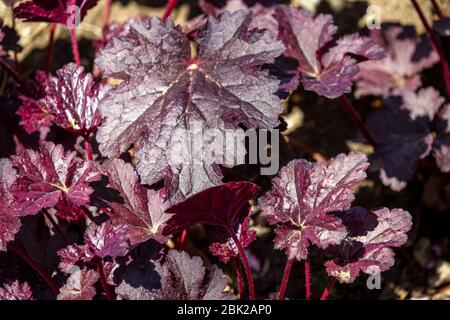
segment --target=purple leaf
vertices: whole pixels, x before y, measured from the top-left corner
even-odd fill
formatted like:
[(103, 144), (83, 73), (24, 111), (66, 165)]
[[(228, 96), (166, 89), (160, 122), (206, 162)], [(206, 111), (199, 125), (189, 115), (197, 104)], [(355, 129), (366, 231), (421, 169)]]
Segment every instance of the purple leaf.
[(16, 7), (14, 9), (14, 16), (26, 21), (39, 22), (51, 22), (70, 26), (72, 23), (75, 28), (77, 20), (81, 22), (88, 10), (95, 6), (97, 4), (97, 0), (30, 0), (21, 3)]
[(129, 245), (127, 241), (127, 227), (123, 225), (113, 225), (110, 220), (99, 226), (94, 223), (90, 224), (86, 230), (85, 237), (85, 241), (93, 251), (94, 255), (101, 258), (110, 257), (116, 257), (125, 255), (129, 249)]
[(284, 56), (298, 60), (298, 66), (294, 73), (299, 76), (306, 90), (312, 91), (329, 98), (335, 98), (351, 91), (352, 79), (359, 71), (358, 65), (361, 61), (381, 59), (384, 55), (384, 50), (367, 37), (362, 37), (356, 34), (348, 35), (338, 39), (336, 45), (329, 48), (337, 29), (333, 24), (333, 16), (320, 14), (316, 18), (311, 13), (288, 6), (280, 5), (275, 8), (275, 16), (279, 25), (279, 37), (287, 47)]
[(311, 163), (304, 160), (292, 160), (288, 165), (281, 169), (277, 177), (272, 180), (272, 190), (259, 200), (262, 216), (266, 218), (270, 224), (279, 224), (276, 229), (275, 248), (280, 249), (285, 249), (289, 258), (295, 258), (301, 260), (307, 257), (309, 244), (313, 244), (321, 248), (325, 248), (333, 244), (338, 244), (346, 235), (346, 230), (338, 218), (327, 213), (349, 209), (354, 198), (353, 187), (365, 179), (368, 164), (366, 157), (362, 154), (353, 152), (347, 155), (341, 154), (325, 163), (321, 162)]
[(0, 22), (0, 57), (7, 57), (8, 55), (8, 51), (19, 52), (21, 48), (18, 44), (19, 38), (19, 37), (16, 31), (12, 28), (3, 25), (3, 21), (1, 19)]
[(92, 300), (96, 294), (95, 284), (99, 278), (98, 272), (84, 268), (74, 271), (67, 280), (66, 284), (60, 289), (60, 293), (57, 297), (58, 300)]
[(0, 159), (0, 251), (6, 251), (8, 242), (14, 240), (15, 235), (18, 233), (21, 225), (20, 220), (11, 209), (13, 200), (13, 196), (10, 192), (10, 188), (17, 178), (17, 174), (13, 167), (11, 162), (7, 159)]
[(10, 284), (6, 284), (2, 287), (0, 287), (0, 300), (32, 300), (32, 292), (30, 286), (26, 282), (21, 284), (16, 280)]
[(130, 25), (130, 31), (114, 39), (99, 55), (96, 62), (105, 75), (124, 80), (121, 84), (113, 88), (100, 103), (101, 112), (105, 119), (96, 136), (103, 156), (116, 156), (142, 137), (137, 154), (138, 162), (137, 170), (143, 184), (152, 184), (164, 178), (170, 192), (169, 199), (175, 197), (177, 202), (208, 187), (219, 184), (222, 177), (214, 162), (192, 160), (200, 151), (183, 139), (191, 136), (195, 138), (210, 128), (222, 133), (226, 129), (237, 129), (240, 123), (249, 128), (272, 128), (278, 124), (278, 115), (283, 109), (281, 101), (274, 95), (280, 82), (261, 69), (263, 65), (272, 63), (285, 49), (269, 32), (249, 29), (252, 19), (250, 13), (239, 11), (232, 14), (225, 12), (216, 19), (211, 17), (193, 43), (171, 20), (164, 22), (155, 17)]
[(381, 31), (372, 29), (371, 38), (377, 43), (385, 49), (386, 55), (382, 60), (364, 62), (359, 65), (360, 71), (354, 78), (356, 85), (355, 97), (360, 97), (366, 95), (380, 95), (386, 97), (393, 94), (400, 94), (405, 90), (415, 90), (421, 86), (420, 72), (423, 70), (432, 66), (439, 61), (438, 56), (431, 46), (426, 37), (419, 38), (414, 31), (410, 33), (408, 29), (399, 26), (390, 26)]
[(216, 17), (226, 11), (233, 13), (240, 10), (247, 10), (252, 12), (253, 19), (251, 25), (252, 28), (267, 29), (275, 35), (278, 33), (278, 23), (273, 15), (275, 6), (272, 5), (278, 1), (270, 1), (254, 2), (250, 5), (244, 0), (228, 0), (224, 6), (222, 1), (200, 0), (199, 5), (205, 14)]
[(12, 186), (17, 211), (21, 216), (37, 214), (41, 209), (53, 207), (63, 200), (71, 203), (77, 206), (82, 206), (88, 203), (90, 196), (93, 191), (89, 184), (100, 179), (101, 177), (94, 163), (89, 161), (84, 161), (76, 156), (76, 152), (64, 152), (63, 146), (47, 142), (41, 145), (38, 151), (28, 149), (24, 151), (19, 155), (12, 156), (11, 161), (18, 171), (19, 177)]
[(442, 37), (446, 37), (450, 36), (450, 18), (445, 17), (443, 18), (438, 20), (433, 23), (433, 29), (439, 33)]
[(201, 258), (197, 257), (190, 257), (186, 252), (171, 250), (166, 254), (164, 263), (155, 262), (155, 268), (160, 277), (160, 289), (149, 290), (142, 287), (133, 287), (125, 282), (123, 282), (116, 288), (116, 292), (120, 298), (124, 299), (143, 300), (230, 300), (234, 298), (232, 294), (223, 291), (228, 283), (222, 272), (217, 266), (213, 265), (207, 268), (203, 264)]
[(121, 202), (108, 201), (112, 211), (110, 214), (111, 220), (114, 225), (123, 225), (127, 227), (127, 235), (131, 245), (140, 244), (152, 238), (161, 243), (165, 243), (168, 239), (162, 232), (171, 215), (164, 212), (168, 205), (163, 190), (157, 191), (147, 189), (139, 183), (139, 179), (131, 164), (125, 163), (123, 160), (115, 159), (107, 162), (103, 165), (103, 170), (109, 178), (109, 187), (110, 187), (120, 192)]
[(399, 191), (406, 187), (408, 181), (413, 178), (419, 160), (428, 156), (431, 151), (433, 140), (433, 133), (431, 130), (431, 122), (434, 118), (437, 111), (444, 101), (433, 88), (421, 89), (417, 94), (413, 92), (404, 93), (405, 98), (395, 97), (386, 100), (386, 105), (380, 110), (375, 110), (368, 115), (367, 124), (369, 129), (377, 144), (375, 151), (371, 156), (374, 166), (380, 170), (380, 177), (384, 184), (390, 187), (395, 191)]
[(230, 236), (230, 232), (235, 233), (238, 231), (239, 227), (248, 216), (251, 208), (249, 202), (259, 191), (258, 187), (252, 183), (246, 182), (230, 182), (219, 186), (210, 188), (193, 196), (185, 201), (166, 210), (166, 212), (174, 214), (168, 223), (167, 227), (164, 231), (165, 234), (173, 234), (191, 226), (201, 223), (212, 226), (217, 227), (216, 234), (221, 233), (227, 240)]
[(53, 116), (53, 121), (57, 126), (79, 133), (87, 134), (97, 128), (102, 119), (98, 107), (99, 100), (103, 97), (107, 89), (105, 86), (101, 87), (95, 83), (92, 75), (84, 72), (84, 67), (71, 63), (56, 71), (56, 77), (48, 76), (42, 84), (44, 92), (44, 97), (39, 100), (39, 104), (43, 106), (45, 110)]
[(326, 270), (329, 275), (336, 278), (340, 283), (353, 283), (360, 273), (374, 274), (390, 269), (394, 263), (394, 253), (391, 247), (399, 247), (407, 242), (407, 233), (412, 225), (411, 216), (408, 212), (401, 209), (391, 209), (384, 208), (372, 211), (359, 207), (355, 207), (346, 212), (339, 215), (342, 219), (344, 224), (349, 228), (349, 236), (338, 246), (328, 248), (328, 253), (333, 255), (333, 259), (325, 263)]
[(445, 104), (441, 109), (437, 115), (435, 122), (436, 131), (437, 135), (433, 143), (433, 154), (436, 160), (438, 166), (442, 172), (450, 172), (450, 104)]

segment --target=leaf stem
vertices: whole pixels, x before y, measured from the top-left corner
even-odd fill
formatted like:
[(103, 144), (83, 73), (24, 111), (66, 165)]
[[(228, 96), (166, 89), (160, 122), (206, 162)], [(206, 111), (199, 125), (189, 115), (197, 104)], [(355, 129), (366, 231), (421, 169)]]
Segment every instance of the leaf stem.
[(93, 157), (92, 150), (91, 146), (89, 142), (88, 136), (85, 136), (84, 139), (84, 144), (85, 148), (86, 156), (88, 160), (93, 161)]
[(104, 39), (104, 32), (106, 27), (108, 26), (110, 18), (111, 10), (111, 0), (106, 0), (105, 5), (105, 9), (104, 13), (102, 27), (103, 37)]
[(255, 300), (255, 296), (254, 285), (251, 269), (244, 249), (242, 245), (234, 232), (231, 228), (228, 227), (227, 230), (229, 234), (235, 243), (235, 244), (237, 248), (243, 265), (247, 280), (248, 284), (249, 292), (249, 300)]
[(326, 300), (327, 298), (330, 293), (331, 289), (332, 289), (336, 282), (336, 278), (332, 277), (329, 280), (328, 284), (320, 299), (321, 300)]
[(52, 54), (54, 43), (54, 37), (57, 25), (56, 23), (52, 23), (50, 27), (49, 41), (48, 42), (46, 53), (46, 62), (45, 69), (47, 74), (50, 73), (51, 69), (52, 61)]
[(434, 49), (438, 55), (440, 60), (441, 68), (448, 95), (450, 98), (450, 72), (448, 64), (444, 53), (433, 30), (427, 21), (423, 12), (418, 4), (417, 0), (411, 0), (427, 33), (432, 45)]
[(310, 263), (308, 258), (306, 258), (305, 261), (305, 280), (306, 294), (306, 298), (307, 300), (311, 300), (311, 291), (310, 272)]
[(339, 102), (350, 119), (370, 145), (375, 146), (376, 144), (367, 127), (362, 120), (360, 116), (354, 107), (349, 99), (344, 95), (343, 95), (338, 98)]
[(239, 292), (240, 300), (242, 300), (244, 296), (244, 290), (245, 290), (244, 286), (244, 282), (242, 273), (240, 269), (239, 263), (239, 259), (236, 259), (235, 262), (235, 266), (237, 278), (238, 288)]
[(77, 39), (76, 36), (76, 30), (75, 28), (71, 28), (70, 31), (71, 41), (73, 53), (75, 61), (78, 66), (81, 65), (81, 61), (80, 56)]
[(102, 260), (99, 257), (97, 264), (97, 270), (99, 274), (100, 278), (100, 281), (105, 292), (106, 298), (109, 300), (115, 300), (115, 297), (108, 283), (104, 272), (104, 268)]
[(445, 16), (442, 11), (442, 10), (436, 0), (431, 0), (433, 6), (437, 14), (440, 19), (444, 19), (445, 17)]
[[(11, 5), (11, 17), (12, 29), (15, 30), (16, 30), (16, 18), (15, 20), (13, 5)], [(18, 57), (18, 53), (15, 51), (13, 52), (15, 67), (17, 69), (19, 69)]]
[(285, 293), (289, 279), (290, 274), (294, 259), (288, 259), (285, 266), (281, 284), (279, 290), (277, 299), (280, 300), (284, 300)]
[(48, 274), (24, 251), (20, 246), (15, 243), (11, 243), (10, 248), (25, 262), (43, 279), (50, 288), (56, 297), (59, 293), (59, 289), (58, 287), (52, 278), (50, 278)]
[(61, 229), (60, 228), (57, 222), (56, 222), (48, 211), (47, 209), (43, 209), (44, 216), (47, 218), (54, 228), (59, 237), (62, 239), (66, 246), (69, 245), (69, 241), (68, 240)]
[(2, 58), (0, 58), (0, 67), (4, 69), (14, 80), (17, 84), (19, 86), (25, 87), (25, 84), (22, 78), (13, 68), (9, 63)]
[(163, 14), (162, 19), (164, 21), (169, 17), (173, 10), (176, 6), (178, 2), (178, 0), (168, 0), (166, 8)]
[(187, 229), (183, 229), (183, 230), (178, 241), (178, 247), (181, 247), (184, 243), (186, 239), (188, 234), (188, 230)]

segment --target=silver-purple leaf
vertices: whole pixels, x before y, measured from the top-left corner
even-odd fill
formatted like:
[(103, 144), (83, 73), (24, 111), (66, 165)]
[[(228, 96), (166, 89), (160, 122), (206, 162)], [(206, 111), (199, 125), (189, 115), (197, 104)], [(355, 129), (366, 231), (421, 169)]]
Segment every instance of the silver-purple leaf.
[(116, 293), (123, 299), (128, 299), (169, 300), (230, 300), (234, 298), (232, 294), (224, 291), (227, 282), (221, 270), (216, 266), (204, 267), (201, 257), (190, 257), (187, 253), (182, 251), (170, 250), (165, 257), (163, 263), (155, 262), (155, 269), (160, 277), (160, 289), (147, 290), (141, 287), (135, 288), (124, 282), (116, 288)]
[(100, 179), (101, 176), (94, 163), (89, 161), (85, 161), (77, 157), (76, 152), (66, 151), (65, 153), (62, 145), (56, 145), (50, 142), (46, 142), (40, 145), (39, 151), (28, 149), (24, 150), (20, 155), (15, 155), (11, 157), (11, 161), (18, 172), (18, 178), (12, 186), (15, 200), (15, 207), (18, 213), (23, 216), (37, 214), (42, 208), (51, 208), (58, 204), (61, 200), (65, 200), (77, 206), (82, 206), (88, 203), (93, 190), (89, 184)]
[(339, 219), (328, 213), (349, 209), (354, 198), (353, 187), (365, 179), (368, 165), (367, 158), (363, 154), (351, 152), (347, 155), (341, 154), (325, 163), (320, 162), (312, 163), (302, 160), (294, 160), (281, 169), (277, 177), (272, 180), (272, 189), (263, 197), (259, 201), (262, 212), (262, 216), (266, 218), (271, 225), (277, 224), (275, 243), (276, 249), (284, 249), (289, 257), (301, 260), (307, 257), (309, 244), (313, 244), (321, 248), (325, 248), (333, 244), (338, 244), (346, 235), (346, 230)]
[(278, 5), (275, 10), (275, 16), (279, 25), (278, 35), (286, 47), (285, 56), (298, 60), (298, 66), (294, 73), (300, 76), (301, 81), (306, 90), (313, 91), (320, 95), (330, 98), (335, 98), (351, 91), (352, 79), (359, 71), (358, 65), (360, 61), (381, 59), (384, 55), (384, 50), (369, 38), (360, 36), (356, 34), (348, 35), (338, 39), (336, 45), (329, 48), (337, 29), (333, 22), (332, 16), (320, 14), (316, 18), (311, 12), (284, 5)]
[(102, 167), (109, 180), (108, 186), (118, 191), (121, 197), (120, 201), (107, 200), (112, 210), (109, 214), (114, 225), (123, 225), (127, 227), (127, 236), (131, 245), (136, 245), (144, 242), (150, 239), (154, 239), (161, 243), (165, 243), (168, 239), (162, 232), (167, 222), (172, 215), (164, 212), (169, 205), (163, 190), (157, 191), (147, 189), (139, 183), (139, 179), (132, 165), (118, 159), (107, 161)]
[(19, 217), (13, 212), (15, 211), (11, 209), (13, 200), (13, 196), (10, 189), (17, 177), (17, 173), (8, 159), (0, 159), (0, 251), (6, 251), (7, 245), (8, 242), (13, 240), (21, 225)]
[(96, 61), (105, 75), (124, 80), (121, 84), (113, 88), (101, 102), (100, 108), (105, 120), (97, 135), (101, 153), (105, 156), (116, 156), (142, 137), (137, 154), (139, 162), (137, 169), (142, 183), (152, 184), (162, 179), (179, 179), (174, 183), (166, 181), (167, 185), (184, 186), (183, 197), (220, 183), (222, 177), (219, 171), (202, 163), (175, 161), (187, 154), (180, 152), (180, 144), (192, 157), (196, 153), (188, 143), (180, 140), (184, 135), (195, 134), (194, 126), (201, 125), (201, 132), (210, 129), (224, 130), (228, 128), (237, 128), (240, 123), (250, 128), (272, 128), (278, 124), (278, 115), (283, 109), (280, 99), (273, 94), (278, 90), (279, 82), (261, 67), (272, 62), (284, 51), (284, 46), (267, 31), (252, 30), (250, 26), (252, 19), (250, 13), (239, 11), (231, 14), (226, 11), (216, 19), (211, 16), (193, 43), (170, 19), (164, 22), (156, 17), (131, 24), (128, 32), (117, 37), (101, 52)]
[(409, 231), (412, 225), (412, 220), (411, 216), (408, 212), (401, 209), (392, 209), (382, 208), (377, 210), (369, 211), (360, 207), (355, 207), (339, 215), (343, 222), (349, 229), (349, 236), (338, 246), (330, 247), (327, 251), (332, 255), (333, 259), (326, 262), (325, 266), (328, 274), (342, 283), (350, 283), (354, 281), (361, 272), (369, 274), (374, 274), (388, 270), (394, 265), (394, 253), (391, 248), (400, 246), (406, 243), (407, 239), (406, 233)]
[(426, 37), (418, 37), (414, 31), (404, 27), (394, 25), (386, 27), (382, 30), (371, 30), (371, 39), (384, 48), (386, 55), (382, 60), (374, 61), (366, 61), (359, 64), (360, 71), (354, 78), (356, 85), (355, 97), (360, 97), (366, 95), (380, 95), (386, 97), (393, 94), (400, 94), (405, 90), (415, 90), (421, 86), (420, 72), (423, 70), (432, 66), (440, 60)]
[(110, 220), (100, 225), (96, 225), (95, 223), (91, 223), (86, 230), (84, 238), (87, 245), (88, 244), (95, 256), (102, 258), (122, 256), (126, 254), (129, 248), (129, 244), (127, 240), (127, 234), (128, 228), (123, 225), (114, 225)]
[(67, 280), (65, 285), (60, 288), (60, 292), (58, 296), (57, 295), (57, 300), (92, 300), (96, 294), (95, 283), (98, 281), (99, 277), (98, 273), (96, 271), (85, 268), (83, 269), (79, 269), (75, 271), (71, 274)]
[(99, 100), (103, 97), (106, 92), (108, 87), (97, 84), (90, 73), (85, 73), (84, 68), (73, 63), (69, 63), (60, 69), (56, 71), (56, 76), (48, 76), (43, 86), (44, 96), (40, 100), (40, 104), (54, 117), (53, 122), (60, 127), (76, 132), (80, 132), (86, 134), (96, 129), (102, 119), (98, 108)]
[(9, 284), (4, 284), (4, 286), (0, 288), (0, 300), (32, 300), (32, 292), (30, 287), (27, 282), (23, 283), (18, 282), (17, 280)]
[(436, 136), (433, 143), (433, 154), (436, 160), (438, 166), (442, 172), (450, 172), (450, 103), (443, 106), (438, 113), (435, 120)]

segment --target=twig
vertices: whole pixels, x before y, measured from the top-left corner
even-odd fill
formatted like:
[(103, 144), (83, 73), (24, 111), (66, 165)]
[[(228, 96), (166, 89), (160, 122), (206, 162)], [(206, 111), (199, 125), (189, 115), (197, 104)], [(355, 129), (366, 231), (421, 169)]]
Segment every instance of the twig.
[(444, 19), (445, 17), (445, 16), (442, 11), (442, 10), (436, 0), (431, 0), (433, 6), (437, 14), (440, 19)]

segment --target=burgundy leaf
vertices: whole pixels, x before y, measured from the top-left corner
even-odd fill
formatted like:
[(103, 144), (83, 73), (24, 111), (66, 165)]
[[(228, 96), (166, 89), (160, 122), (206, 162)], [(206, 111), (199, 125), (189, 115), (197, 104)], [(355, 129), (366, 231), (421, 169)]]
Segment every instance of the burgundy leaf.
[(58, 300), (92, 300), (96, 294), (95, 284), (99, 278), (97, 271), (85, 269), (79, 269), (73, 272), (67, 280), (66, 284), (60, 289), (60, 293), (57, 297)]
[(127, 239), (127, 227), (123, 225), (113, 225), (110, 220), (99, 226), (94, 223), (90, 224), (87, 229), (85, 235), (85, 240), (92, 250), (95, 256), (102, 258), (109, 257), (115, 257), (122, 256), (127, 253), (129, 246)]
[(44, 97), (38, 101), (47, 112), (53, 115), (53, 122), (60, 127), (79, 133), (86, 134), (95, 129), (101, 123), (101, 116), (98, 107), (99, 99), (101, 99), (107, 89), (105, 86), (101, 87), (95, 83), (92, 75), (84, 72), (84, 68), (73, 63), (69, 63), (56, 72), (56, 77), (50, 76), (46, 78), (42, 76), (45, 80), (41, 85), (44, 91)]
[(14, 8), (14, 16), (18, 18), (23, 19), (26, 21), (41, 22), (50, 22), (57, 23), (69, 26), (73, 24), (74, 28), (78, 18), (80, 23), (81, 22), (88, 10), (95, 6), (98, 0), (31, 0), (20, 3), (17, 7)]
[(125, 162), (119, 159), (115, 159), (105, 163), (103, 166), (104, 173), (109, 177), (109, 187), (110, 187), (120, 192), (121, 202), (116, 202), (108, 201), (112, 210), (109, 214), (114, 225), (123, 225), (127, 227), (127, 236), (131, 245), (140, 244), (152, 238), (163, 244), (169, 239), (161, 233), (172, 214), (165, 213), (165, 209), (169, 207), (163, 190), (157, 191), (147, 189), (139, 183), (139, 179), (132, 165)]
[(425, 69), (433, 65), (440, 60), (425, 36), (420, 38), (416, 35), (414, 30), (410, 31), (404, 27), (398, 26), (389, 26), (381, 30), (371, 30), (371, 39), (385, 49), (386, 55), (382, 60), (374, 61), (367, 61), (360, 64), (360, 71), (354, 78), (356, 85), (355, 96), (360, 97), (366, 95), (380, 95), (386, 97), (392, 94), (400, 94), (405, 90), (415, 90), (421, 86), (420, 72)]
[(17, 178), (17, 174), (13, 167), (11, 162), (7, 159), (0, 159), (0, 251), (6, 251), (8, 242), (14, 240), (15, 234), (19, 231), (21, 224), (19, 219), (11, 208), (12, 207), (13, 197), (10, 192), (10, 188)]
[(263, 65), (271, 63), (283, 52), (285, 47), (268, 32), (249, 28), (252, 21), (250, 13), (239, 11), (232, 14), (225, 12), (217, 18), (210, 17), (207, 23), (193, 43), (170, 19), (164, 22), (155, 16), (145, 21), (133, 23), (127, 33), (113, 39), (112, 43), (102, 50), (96, 62), (105, 75), (124, 80), (121, 84), (113, 88), (100, 103), (100, 109), (105, 119), (96, 136), (103, 156), (117, 156), (142, 136), (137, 154), (139, 162), (137, 168), (142, 183), (151, 184), (165, 178), (171, 200), (174, 192), (180, 191), (175, 202), (211, 186), (219, 184), (222, 177), (214, 162), (192, 159), (202, 152), (183, 139), (190, 137), (195, 139), (208, 129), (223, 132), (226, 128), (237, 129), (240, 123), (249, 128), (272, 128), (278, 124), (278, 115), (283, 109), (281, 101), (274, 95), (280, 82), (261, 69)]
[(352, 79), (359, 71), (358, 65), (361, 61), (381, 59), (384, 55), (384, 50), (367, 37), (362, 37), (356, 34), (348, 35), (338, 39), (335, 46), (329, 48), (337, 29), (333, 24), (333, 16), (320, 14), (316, 17), (304, 10), (300, 10), (290, 6), (280, 5), (275, 10), (275, 16), (279, 25), (279, 37), (287, 47), (284, 56), (298, 60), (298, 68), (293, 72), (299, 76), (306, 90), (312, 91), (329, 98), (335, 98), (351, 91)]
[(89, 161), (84, 161), (76, 156), (76, 152), (65, 152), (62, 146), (48, 142), (42, 144), (38, 151), (27, 149), (19, 155), (12, 156), (11, 161), (18, 171), (19, 176), (12, 187), (14, 193), (16, 209), (20, 215), (32, 215), (38, 213), (41, 209), (53, 207), (61, 201), (65, 200), (77, 206), (82, 206), (88, 203), (90, 196), (93, 191), (89, 184), (100, 179), (101, 177), (94, 163)]
[(342, 283), (350, 283), (354, 281), (361, 272), (369, 274), (373, 274), (385, 271), (392, 267), (394, 263), (394, 253), (391, 247), (399, 247), (407, 242), (407, 233), (412, 225), (411, 216), (408, 212), (401, 209), (393, 209), (391, 210), (386, 208), (370, 211), (360, 207), (355, 207), (344, 213), (339, 214), (344, 223), (349, 229), (349, 236), (338, 246), (330, 247), (328, 251), (333, 256), (333, 260), (326, 261), (325, 266), (328, 274)]
[(275, 248), (280, 249), (285, 249), (289, 257), (301, 260), (307, 257), (309, 244), (313, 244), (321, 248), (325, 248), (333, 244), (338, 244), (346, 235), (346, 230), (337, 217), (327, 214), (336, 211), (349, 209), (354, 198), (353, 187), (365, 179), (366, 175), (365, 171), (369, 165), (366, 158), (363, 154), (353, 152), (347, 155), (341, 154), (325, 163), (321, 162), (311, 163), (304, 160), (293, 160), (288, 165), (281, 169), (277, 177), (272, 180), (272, 190), (259, 200), (262, 211), (262, 216), (266, 217), (270, 224), (280, 224), (276, 229)]
[(223, 291), (228, 283), (222, 272), (217, 266), (213, 265), (207, 268), (203, 264), (201, 258), (197, 257), (190, 257), (186, 252), (170, 250), (165, 257), (165, 260), (162, 264), (158, 262), (155, 263), (155, 268), (160, 277), (160, 289), (147, 290), (142, 287), (135, 288), (124, 282), (116, 288), (117, 294), (123, 299), (127, 299), (140, 300), (144, 299), (155, 300), (230, 300), (234, 298), (232, 294)]
[(32, 292), (30, 286), (26, 282), (21, 284), (16, 280), (10, 284), (6, 284), (2, 287), (0, 287), (0, 300), (32, 300)]
[(223, 233), (226, 238), (237, 231), (236, 228), (243, 223), (244, 219), (248, 217), (251, 208), (249, 202), (258, 192), (259, 188), (252, 183), (246, 182), (230, 182), (219, 186), (210, 188), (193, 196), (185, 201), (166, 210), (167, 213), (174, 213), (173, 217), (169, 221), (167, 227), (164, 231), (165, 234), (173, 234), (193, 225), (201, 223), (212, 226), (219, 227), (217, 231)]

